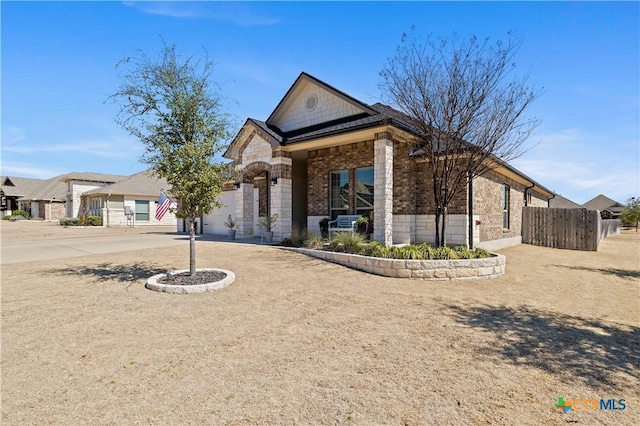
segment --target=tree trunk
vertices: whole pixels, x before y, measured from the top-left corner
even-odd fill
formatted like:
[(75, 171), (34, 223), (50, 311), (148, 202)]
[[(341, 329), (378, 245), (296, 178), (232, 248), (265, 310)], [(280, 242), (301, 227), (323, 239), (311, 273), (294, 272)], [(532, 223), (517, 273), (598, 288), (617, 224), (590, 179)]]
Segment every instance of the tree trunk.
[(189, 255), (190, 259), (189, 268), (189, 272), (190, 276), (194, 276), (196, 272), (196, 267), (195, 244), (196, 241), (195, 236), (195, 219), (190, 217), (189, 221), (190, 243), (190, 248)]
[(442, 221), (441, 232), (441, 236), (440, 240), (441, 242), (441, 246), (444, 247), (446, 246), (445, 227), (447, 213), (447, 209), (448, 208), (444, 207), (441, 215)]
[(435, 243), (436, 247), (440, 247), (440, 209), (436, 207), (435, 220)]

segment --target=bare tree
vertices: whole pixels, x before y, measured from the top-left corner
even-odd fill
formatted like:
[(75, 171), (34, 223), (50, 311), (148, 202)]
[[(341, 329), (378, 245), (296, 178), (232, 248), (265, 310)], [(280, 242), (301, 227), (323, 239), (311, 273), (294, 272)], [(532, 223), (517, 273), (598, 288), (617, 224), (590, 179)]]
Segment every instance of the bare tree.
[(385, 99), (404, 114), (418, 135), (411, 153), (425, 157), (432, 171), (431, 182), (424, 182), (432, 185), (435, 206), (436, 234), (436, 246), (446, 246), (445, 227), (448, 206), (459, 193), (464, 190), (469, 180), (504, 162), (512, 160), (524, 153), (523, 144), (539, 124), (539, 119), (523, 117), (525, 110), (541, 93), (526, 86), (527, 76), (520, 79), (510, 76), (515, 66), (512, 61), (521, 44), (509, 34), (506, 42), (501, 41), (491, 44), (488, 38), (482, 41), (475, 37), (460, 41), (457, 37), (434, 39), (430, 37), (425, 40), (404, 34), (395, 55), (390, 58), (379, 74), (381, 78), (379, 86)]

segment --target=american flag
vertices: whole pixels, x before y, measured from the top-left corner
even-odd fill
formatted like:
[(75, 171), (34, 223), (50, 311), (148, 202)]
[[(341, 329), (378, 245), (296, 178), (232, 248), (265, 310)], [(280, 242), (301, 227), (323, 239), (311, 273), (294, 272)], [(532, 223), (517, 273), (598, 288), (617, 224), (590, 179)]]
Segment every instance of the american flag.
[(171, 204), (171, 200), (163, 193), (165, 192), (160, 192), (158, 203), (156, 210), (155, 218), (160, 221), (162, 218), (168, 210)]

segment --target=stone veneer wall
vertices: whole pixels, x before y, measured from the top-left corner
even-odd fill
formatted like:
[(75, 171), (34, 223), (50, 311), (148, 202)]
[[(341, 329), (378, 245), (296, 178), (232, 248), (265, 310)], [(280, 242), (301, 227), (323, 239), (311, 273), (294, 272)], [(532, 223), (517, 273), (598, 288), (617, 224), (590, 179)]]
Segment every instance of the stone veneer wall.
[[(393, 240), (395, 244), (405, 244), (426, 242), (430, 244), (435, 244), (435, 215), (393, 215)], [(445, 230), (445, 235), (448, 245), (468, 245), (468, 216), (465, 214), (451, 214), (447, 216)]]
[(479, 259), (451, 260), (406, 260), (377, 258), (352, 254), (340, 253), (327, 251), (296, 248), (285, 248), (285, 249), (366, 272), (389, 277), (404, 278), (412, 278), (442, 281), (485, 279), (497, 278), (505, 274), (506, 259), (504, 255), (496, 254), (489, 258)]

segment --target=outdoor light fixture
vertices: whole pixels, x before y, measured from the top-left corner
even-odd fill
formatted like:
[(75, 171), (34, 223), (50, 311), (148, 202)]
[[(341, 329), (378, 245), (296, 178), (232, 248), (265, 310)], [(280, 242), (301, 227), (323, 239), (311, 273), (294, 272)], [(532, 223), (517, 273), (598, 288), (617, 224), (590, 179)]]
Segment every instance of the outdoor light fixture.
[(275, 186), (277, 184), (278, 180), (278, 179), (279, 178), (275, 177), (271, 179), (271, 186)]

